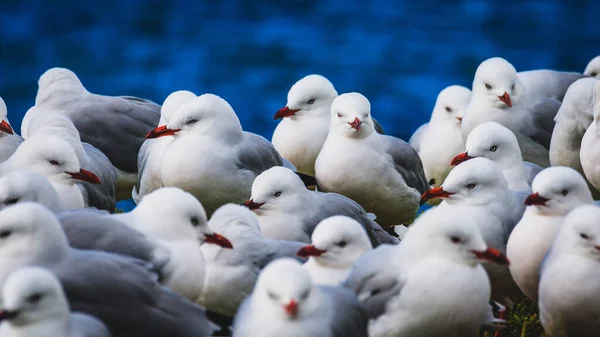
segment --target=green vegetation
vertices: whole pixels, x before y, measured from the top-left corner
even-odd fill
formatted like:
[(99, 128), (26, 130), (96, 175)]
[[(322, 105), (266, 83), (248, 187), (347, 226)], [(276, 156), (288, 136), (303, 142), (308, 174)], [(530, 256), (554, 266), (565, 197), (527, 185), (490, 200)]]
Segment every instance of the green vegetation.
[[(521, 299), (509, 313), (508, 321), (509, 327), (501, 333), (501, 337), (544, 337), (545, 335), (539, 319), (537, 305), (526, 298)], [(483, 337), (491, 337), (494, 336), (487, 333)]]

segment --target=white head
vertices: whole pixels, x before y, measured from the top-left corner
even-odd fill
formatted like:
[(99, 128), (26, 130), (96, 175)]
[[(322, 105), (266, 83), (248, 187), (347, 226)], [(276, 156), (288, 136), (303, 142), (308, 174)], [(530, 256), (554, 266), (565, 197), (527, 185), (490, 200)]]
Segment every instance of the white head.
[(590, 76), (600, 79), (600, 56), (597, 56), (591, 60), (586, 67), (584, 71), (584, 74)]
[(5, 174), (0, 179), (0, 210), (12, 205), (25, 202), (35, 202), (41, 204), (53, 212), (59, 212), (61, 208), (59, 196), (47, 178), (32, 171), (24, 170), (20, 170)]
[(508, 188), (508, 184), (500, 168), (493, 162), (485, 158), (474, 158), (459, 165), (451, 171), (441, 186), (436, 188), (431, 189), (423, 194), (422, 199), (427, 200), (438, 198), (444, 198), (449, 204), (480, 205), (488, 204), (500, 198), (505, 194), (510, 192)]
[(14, 132), (8, 121), (7, 114), (8, 114), (7, 107), (3, 99), (0, 96), (0, 136), (4, 135), (5, 134), (14, 134)]
[(585, 180), (581, 174), (569, 167), (556, 166), (547, 168), (536, 175), (532, 183), (532, 189), (533, 193), (527, 197), (525, 204), (534, 209), (541, 214), (563, 216), (578, 206), (585, 204), (593, 204), (593, 198)]
[(63, 137), (67, 137), (76, 141), (81, 141), (79, 132), (70, 118), (66, 115), (57, 110), (53, 110), (49, 108), (39, 107), (34, 106), (30, 110), (34, 109), (39, 110), (44, 110), (44, 113), (38, 114), (27, 123), (27, 133), (28, 137), (35, 135), (39, 133), (52, 134), (60, 137), (64, 139)]
[(600, 207), (593, 205), (581, 205), (572, 210), (565, 218), (552, 248), (552, 253), (573, 253), (588, 257), (600, 261), (600, 224), (598, 221), (600, 214)]
[(46, 134), (39, 134), (30, 137), (21, 144), (10, 158), (5, 163), (10, 170), (30, 170), (42, 175), (51, 181), (64, 184), (73, 184), (77, 181), (83, 181), (95, 184), (101, 183), (99, 178), (92, 172), (82, 169), (74, 149), (69, 143), (58, 137)]
[(475, 127), (468, 136), (465, 146), (466, 150), (463, 154), (459, 154), (452, 160), (451, 165), (457, 165), (469, 159), (480, 157), (486, 158), (494, 162), (502, 168), (509, 168), (515, 165), (522, 164), (523, 160), (517, 138), (511, 130), (496, 122), (486, 122)]
[[(224, 141), (230, 140), (235, 142), (243, 137), (242, 128), (239, 120), (233, 109), (229, 103), (220, 97), (212, 94), (204, 94), (182, 104), (167, 125), (161, 126), (149, 132), (146, 138), (156, 138), (166, 136), (179, 136), (190, 134), (205, 136), (217, 136)], [(224, 139), (222, 135), (229, 135)]]
[(275, 319), (286, 320), (300, 320), (314, 315), (327, 309), (319, 291), (314, 285), (310, 275), (306, 269), (297, 261), (290, 258), (281, 258), (272, 262), (265, 267), (260, 274), (257, 280), (255, 288), (252, 294), (252, 303), (253, 307), (260, 310), (262, 315)]
[(248, 208), (240, 205), (232, 204), (225, 204), (217, 209), (212, 215), (208, 223), (209, 227), (214, 231), (235, 237), (235, 236), (247, 234), (251, 236), (255, 236), (260, 235), (260, 229), (258, 217)]
[[(24, 265), (43, 265), (58, 262), (69, 253), (69, 245), (67, 239), (59, 222), (51, 212), (39, 204), (26, 202), (10, 206), (0, 211), (0, 260), (20, 261)], [(3, 280), (8, 275), (0, 275)]]
[(334, 133), (349, 138), (364, 138), (375, 132), (374, 123), (371, 116), (371, 107), (370, 103), (366, 97), (359, 93), (348, 93), (338, 96), (333, 102), (331, 108), (330, 134)]
[(298, 207), (298, 200), (308, 192), (301, 180), (294, 172), (289, 169), (282, 166), (275, 166), (259, 174), (253, 182), (251, 193), (251, 199), (243, 204), (259, 215), (265, 212), (273, 211), (290, 212), (297, 210), (302, 211), (302, 207)]
[(436, 207), (421, 214), (409, 228), (399, 246), (401, 254), (407, 254), (415, 259), (419, 259), (434, 256), (450, 259), (457, 263), (475, 266), (481, 261), (488, 261), (500, 264), (508, 264), (506, 257), (498, 250), (487, 246), (474, 220), (466, 215), (460, 209), (447, 207)]
[(158, 126), (167, 125), (174, 115), (182, 105), (191, 100), (196, 98), (197, 96), (192, 92), (184, 90), (180, 90), (172, 93), (166, 98), (162, 105), (161, 110), (161, 118)]
[(313, 74), (306, 76), (295, 83), (291, 88), (288, 93), (286, 106), (277, 111), (274, 118), (279, 119), (288, 117), (292, 119), (299, 118), (304, 116), (321, 117), (325, 117), (329, 115), (331, 103), (338, 94), (333, 85), (328, 79), (320, 75)]
[(568, 123), (573, 123), (579, 121), (581, 122), (580, 128), (583, 130), (587, 129), (593, 118), (595, 100), (597, 95), (594, 89), (595, 85), (598, 81), (593, 78), (583, 78), (576, 81), (570, 85), (565, 95), (559, 110), (555, 118), (556, 122), (564, 121)]
[(471, 91), (467, 88), (457, 85), (452, 85), (442, 90), (438, 95), (431, 117), (430, 123), (444, 122), (448, 121), (459, 125), (462, 120), (466, 106), (467, 106), (471, 96)]
[(315, 260), (319, 264), (325, 267), (341, 269), (349, 269), (364, 254), (373, 248), (365, 230), (362, 225), (355, 220), (346, 216), (339, 215), (327, 218), (321, 221), (316, 227), (312, 234), (311, 239), (312, 244), (305, 246), (298, 251), (297, 255), (301, 257), (308, 257)]
[(479, 65), (474, 78), (472, 91), (473, 95), (471, 98), (484, 102), (490, 106), (503, 109), (511, 107), (516, 104), (523, 95), (526, 89), (518, 77), (516, 69), (509, 62), (502, 58), (495, 57), (486, 60)]
[(69, 306), (59, 280), (49, 271), (43, 268), (37, 267), (25, 267), (10, 274), (2, 290), (2, 300), (3, 306), (0, 315), (0, 320), (4, 321), (14, 327), (22, 327), (50, 321), (62, 321), (66, 323), (70, 316)]
[(64, 94), (67, 93), (74, 93), (78, 94), (87, 93), (87, 91), (75, 73), (68, 69), (55, 67), (48, 70), (41, 75), (38, 81), (38, 91), (35, 103), (37, 105), (43, 104), (54, 96), (61, 96), (55, 94), (58, 93)]
[(141, 203), (132, 211), (136, 221), (137, 225), (141, 231), (149, 234), (154, 237), (162, 240), (171, 241), (185, 240), (192, 239), (197, 240), (201, 243), (207, 242), (216, 244), (226, 248), (232, 248), (231, 243), (224, 237), (212, 231), (208, 226), (206, 213), (201, 203), (191, 194), (175, 187), (163, 187), (152, 192), (145, 196)]

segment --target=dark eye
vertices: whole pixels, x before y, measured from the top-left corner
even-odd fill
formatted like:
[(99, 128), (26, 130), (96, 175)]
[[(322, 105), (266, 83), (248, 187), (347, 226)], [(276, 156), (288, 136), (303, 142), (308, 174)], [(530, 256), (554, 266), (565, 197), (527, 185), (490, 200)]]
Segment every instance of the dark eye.
[(511, 91), (514, 91), (515, 87), (515, 86), (514, 82), (511, 86)]
[(270, 299), (275, 300), (279, 299), (278, 298), (278, 296), (270, 291), (267, 292), (267, 293)]
[(191, 219), (191, 224), (195, 227), (199, 225), (199, 219), (195, 217)]
[(40, 301), (42, 297), (42, 295), (38, 293), (36, 293), (27, 297), (27, 301), (34, 304)]
[(485, 87), (487, 90), (491, 90), (492, 88), (492, 86), (490, 84), (486, 83), (485, 82)]
[(279, 191), (273, 194), (274, 197), (279, 197), (281, 194), (281, 192)]
[(307, 101), (307, 104), (311, 105), (312, 104), (315, 102), (315, 99), (309, 99), (311, 100)]
[(580, 233), (580, 237), (583, 239), (588, 240), (589, 238), (589, 236), (588, 235), (584, 233)]
[(592, 72), (591, 75), (592, 77), (596, 77), (597, 75), (597, 73), (596, 72)]
[(52, 165), (57, 166), (59, 165), (59, 162), (55, 160), (51, 160), (48, 162)]
[(457, 236), (451, 236), (450, 239), (453, 242), (451, 243), (457, 244), (461, 243), (461, 239)]
[(465, 186), (469, 189), (474, 189), (476, 185), (472, 183)]
[(346, 241), (341, 241), (335, 244), (339, 247), (342, 248), (346, 247), (347, 243)]
[(495, 152), (497, 150), (497, 146), (493, 145), (495, 146), (490, 147), (490, 149), (488, 149), (492, 152)]
[(449, 113), (453, 112), (453, 109), (449, 107), (447, 107), (446, 105), (445, 110)]
[(568, 195), (568, 190), (567, 189), (563, 189), (561, 192), (562, 195), (564, 196)]
[(8, 205), (12, 205), (18, 203), (19, 199), (20, 198), (12, 198), (5, 200), (5, 204)]
[(9, 237), (12, 233), (12, 231), (8, 230), (2, 230), (4, 231), (0, 231), (0, 239), (3, 239)]
[(340, 118), (342, 117), (341, 113), (337, 113), (337, 117)]
[(304, 300), (307, 298), (308, 298), (309, 294), (309, 290), (307, 288), (307, 290), (303, 292), (300, 296), (301, 299)]
[(193, 124), (197, 123), (199, 121), (196, 119), (193, 119), (189, 120), (186, 124), (190, 125)]

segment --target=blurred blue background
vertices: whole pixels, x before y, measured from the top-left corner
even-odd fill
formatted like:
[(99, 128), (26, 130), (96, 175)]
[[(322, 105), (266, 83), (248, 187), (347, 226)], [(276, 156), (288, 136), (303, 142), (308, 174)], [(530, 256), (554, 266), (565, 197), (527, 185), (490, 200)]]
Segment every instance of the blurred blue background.
[(531, 1), (509, 0), (499, 1), (445, 0), (397, 1), (388, 0), (272, 1), (244, 0), (195, 1), (53, 1), (1, 0), (0, 5), (0, 94), (7, 102), (11, 123), (18, 127), (23, 114), (34, 102), (38, 78), (46, 69), (56, 66), (66, 67), (76, 72), (89, 91), (109, 95), (137, 95), (161, 103), (169, 93), (183, 88), (198, 93), (210, 92), (221, 96), (230, 102), (240, 117), (244, 128), (270, 138), (277, 122), (272, 119), (274, 112), (285, 104), (287, 91), (296, 80), (310, 73), (319, 73), (329, 78), (340, 92), (360, 91), (371, 100), (374, 114), (382, 123), (388, 133), (407, 139), (416, 127), (427, 120), (438, 92), (452, 83), (470, 86), (475, 69), (482, 60), (492, 56), (501, 56), (513, 63), (518, 70), (549, 68), (582, 72), (589, 60), (600, 53), (599, 1)]

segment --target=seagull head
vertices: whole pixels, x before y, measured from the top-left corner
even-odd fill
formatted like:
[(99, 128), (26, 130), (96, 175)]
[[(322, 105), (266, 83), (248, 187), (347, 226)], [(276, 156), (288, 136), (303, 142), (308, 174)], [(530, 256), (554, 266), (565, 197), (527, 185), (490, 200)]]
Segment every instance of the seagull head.
[(600, 260), (600, 224), (598, 221), (600, 214), (600, 207), (586, 204), (578, 206), (566, 216), (564, 221), (557, 236), (561, 240), (557, 240), (552, 250), (554, 252), (563, 253), (573, 253), (592, 258), (596, 260)]
[(179, 108), (187, 102), (197, 97), (194, 93), (189, 91), (184, 90), (180, 90), (172, 93), (166, 98), (162, 105), (161, 110), (161, 118), (158, 126), (166, 125), (173, 117)]
[(593, 198), (585, 180), (580, 173), (569, 167), (556, 166), (547, 168), (537, 174), (532, 183), (532, 193), (526, 198), (525, 203), (528, 206), (543, 214), (563, 216), (578, 206), (584, 204), (593, 204)]
[(584, 71), (584, 75), (586, 75), (591, 76), (595, 78), (600, 79), (600, 56), (597, 56), (591, 60), (586, 67)]
[(300, 178), (291, 170), (282, 166), (275, 166), (259, 174), (254, 180), (251, 191), (251, 198), (243, 204), (260, 216), (263, 212), (272, 211), (281, 211), (286, 212), (297, 209), (302, 212), (302, 207), (298, 207), (298, 202), (303, 194), (308, 192)]
[(331, 114), (330, 133), (333, 132), (347, 138), (364, 138), (375, 132), (374, 123), (371, 114), (371, 107), (370, 103), (366, 97), (359, 93), (347, 93), (339, 96), (334, 100), (331, 106)]
[(457, 85), (452, 85), (442, 90), (438, 95), (432, 114), (430, 122), (433, 123), (444, 122), (448, 122), (460, 125), (467, 105), (471, 96), (471, 91), (467, 88)]
[(522, 160), (521, 151), (516, 137), (512, 131), (496, 122), (487, 122), (477, 126), (469, 135), (465, 144), (466, 151), (458, 155), (451, 161), (451, 165), (457, 165), (469, 159), (480, 157), (486, 158), (494, 162), (502, 168), (509, 168), (515, 165), (522, 164)]
[(36, 106), (42, 104), (55, 97), (59, 99), (60, 95), (52, 95), (58, 92), (65, 94), (81, 94), (88, 93), (87, 91), (75, 73), (71, 70), (64, 68), (56, 67), (48, 70), (41, 75), (38, 81), (38, 90), (35, 102)]
[(260, 231), (259, 221), (257, 215), (246, 207), (234, 204), (225, 204), (217, 209), (212, 215), (208, 223), (210, 229), (225, 235), (230, 239), (235, 240), (236, 236), (241, 235), (246, 239), (251, 235), (262, 238)]
[(345, 216), (339, 215), (327, 218), (321, 221), (316, 227), (312, 234), (311, 240), (313, 244), (302, 247), (297, 253), (298, 256), (313, 259), (319, 264), (325, 267), (336, 268), (350, 268), (364, 254), (373, 248), (365, 230), (362, 225), (352, 218)]
[(39, 203), (46, 207), (51, 211), (56, 212), (60, 211), (60, 200), (56, 191), (47, 178), (32, 171), (24, 170), (13, 171), (0, 177), (0, 210), (15, 204), (25, 202), (34, 202)]
[(510, 108), (517, 103), (525, 91), (525, 87), (519, 79), (515, 68), (509, 62), (502, 58), (496, 57), (485, 60), (480, 64), (476, 71), (473, 83), (473, 99), (486, 102), (489, 106), (503, 109)]
[(14, 134), (14, 132), (8, 121), (7, 114), (7, 107), (3, 99), (0, 96), (0, 136), (2, 133), (7, 134)]
[(278, 119), (294, 117), (300, 118), (304, 116), (313, 117), (324, 117), (328, 116), (331, 104), (334, 98), (338, 95), (332, 83), (327, 79), (320, 75), (313, 74), (306, 76), (295, 83), (291, 88), (288, 93), (286, 106), (278, 110), (273, 119)]

